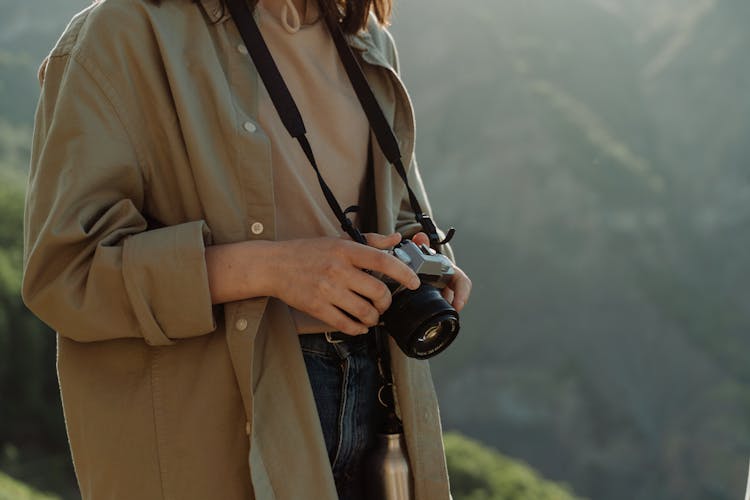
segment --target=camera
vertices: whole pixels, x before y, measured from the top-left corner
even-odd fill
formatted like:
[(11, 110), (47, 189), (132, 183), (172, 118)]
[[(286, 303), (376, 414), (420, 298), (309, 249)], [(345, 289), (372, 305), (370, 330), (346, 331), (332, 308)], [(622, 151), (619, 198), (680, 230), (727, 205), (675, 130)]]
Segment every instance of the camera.
[(441, 290), (449, 284), (455, 273), (452, 263), (446, 256), (437, 253), (425, 245), (418, 246), (410, 240), (404, 240), (393, 248), (390, 252), (414, 271), (422, 282), (418, 290), (410, 290), (394, 280), (379, 273), (375, 275), (387, 285), (392, 294), (392, 304), (381, 317), (382, 324), (407, 356), (419, 359), (426, 359), (437, 355), (450, 345), (459, 332), (459, 317), (457, 311), (441, 296)]

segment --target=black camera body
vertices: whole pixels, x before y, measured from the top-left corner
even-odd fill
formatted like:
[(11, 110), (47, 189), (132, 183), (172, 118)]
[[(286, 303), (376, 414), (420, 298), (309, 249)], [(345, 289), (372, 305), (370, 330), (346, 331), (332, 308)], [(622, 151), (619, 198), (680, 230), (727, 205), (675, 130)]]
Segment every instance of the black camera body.
[(419, 359), (426, 359), (441, 353), (456, 337), (460, 329), (458, 312), (441, 296), (441, 290), (451, 282), (456, 271), (448, 258), (435, 252), (425, 245), (418, 246), (410, 240), (405, 240), (391, 250), (392, 254), (412, 269), (420, 279), (422, 285), (416, 290), (411, 290), (388, 277), (380, 274), (375, 275), (388, 286), (392, 294), (392, 304), (381, 318), (382, 324), (407, 356)]

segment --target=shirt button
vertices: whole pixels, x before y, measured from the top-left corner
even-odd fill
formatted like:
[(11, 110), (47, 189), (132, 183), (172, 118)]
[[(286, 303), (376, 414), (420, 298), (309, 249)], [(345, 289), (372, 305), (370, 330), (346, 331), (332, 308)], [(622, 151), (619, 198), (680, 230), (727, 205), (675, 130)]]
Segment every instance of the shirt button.
[(239, 44), (237, 47), (238, 52), (244, 55), (248, 55), (248, 50), (244, 44)]
[(264, 231), (264, 227), (262, 223), (260, 222), (256, 222), (251, 225), (251, 232), (255, 235), (259, 235)]
[(241, 318), (237, 320), (235, 324), (235, 328), (239, 331), (243, 331), (247, 328), (248, 324), (248, 322), (245, 318)]
[(245, 427), (245, 429), (246, 435), (250, 436), (251, 432), (251, 423), (248, 421), (247, 420)]
[(248, 121), (244, 123), (243, 126), (245, 130), (251, 133), (255, 132), (257, 128), (255, 124), (249, 121)]

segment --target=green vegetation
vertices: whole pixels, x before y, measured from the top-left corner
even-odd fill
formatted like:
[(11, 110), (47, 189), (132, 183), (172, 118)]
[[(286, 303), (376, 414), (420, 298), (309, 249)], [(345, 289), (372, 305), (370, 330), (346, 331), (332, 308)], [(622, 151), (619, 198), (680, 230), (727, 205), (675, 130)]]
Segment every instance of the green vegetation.
[[(457, 500), (583, 500), (572, 494), (567, 486), (545, 480), (527, 464), (506, 457), (501, 454), (455, 432), (445, 434), (445, 444), (453, 498)], [(39, 492), (1, 472), (0, 473), (0, 500), (58, 500), (58, 496)], [(6, 455), (10, 452), (6, 448)]]
[[(22, 249), (23, 190), (21, 183), (13, 176), (0, 171), (0, 391), (1, 397), (0, 411), (0, 469), (43, 489), (61, 492), (70, 490), (72, 481), (72, 467), (69, 460), (55, 372), (55, 336), (25, 308), (20, 296)], [(0, 480), (0, 500), (4, 491), (5, 484)]]
[(13, 176), (17, 179), (25, 177), (29, 158), (30, 148), (30, 139), (32, 132), (30, 126), (13, 125), (0, 117), (0, 174), (2, 177)]
[(393, 30), (398, 41), (404, 76), (415, 100), (418, 129), (417, 152), (438, 221), (458, 228), (453, 244), (461, 265), (476, 280), (472, 301), (462, 315), (462, 334), (432, 365), (446, 427), (466, 432), (509, 455), (523, 459), (547, 477), (563, 478), (578, 494), (599, 500), (730, 500), (744, 493), (750, 444), (750, 242), (750, 104), (741, 89), (750, 88), (750, 67), (745, 62), (750, 36), (741, 20), (750, 16), (750, 2), (689, 0), (617, 1), (479, 0), (458, 8), (449, 0), (401, 2)]
[(49, 494), (39, 492), (8, 476), (0, 471), (0, 500), (58, 500), (59, 497)]
[(572, 494), (567, 486), (546, 481), (528, 465), (508, 458), (482, 445), (478, 442), (462, 436), (457, 433), (446, 433), (445, 438), (446, 451), (452, 494), (455, 500), (575, 500), (580, 499)]

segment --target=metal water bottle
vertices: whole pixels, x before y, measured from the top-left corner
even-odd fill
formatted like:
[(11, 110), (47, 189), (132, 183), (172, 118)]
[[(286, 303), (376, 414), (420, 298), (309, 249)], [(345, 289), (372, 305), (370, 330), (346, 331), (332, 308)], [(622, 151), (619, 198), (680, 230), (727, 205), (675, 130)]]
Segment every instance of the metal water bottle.
[(403, 433), (397, 432), (395, 433), (385, 433), (377, 435), (377, 443), (366, 463), (367, 485), (367, 500), (410, 500), (414, 499), (412, 478)]

